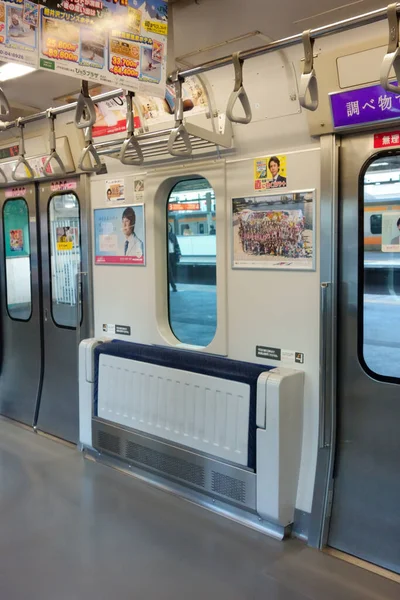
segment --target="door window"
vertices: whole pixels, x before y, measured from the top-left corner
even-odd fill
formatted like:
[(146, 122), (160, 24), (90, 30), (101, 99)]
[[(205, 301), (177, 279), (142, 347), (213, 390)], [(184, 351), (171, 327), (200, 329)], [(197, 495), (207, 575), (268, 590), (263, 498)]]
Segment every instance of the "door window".
[(50, 252), (51, 290), (52, 316), (54, 321), (58, 326), (72, 328), (76, 327), (77, 321), (77, 275), (81, 268), (80, 229), (79, 200), (75, 195), (70, 193), (63, 193), (52, 197), (49, 203), (48, 213), (49, 229)]
[(216, 249), (216, 203), (214, 191), (207, 180), (203, 178), (180, 181), (172, 190), (167, 203), (167, 255), (169, 302), (169, 320), (171, 329), (177, 339), (184, 343), (203, 347), (209, 345), (215, 336), (217, 326)]
[(400, 155), (380, 156), (367, 167), (363, 177), (363, 192), (361, 222), (363, 226), (363, 233), (361, 264), (363, 275), (360, 280), (363, 286), (360, 291), (363, 308), (362, 315), (362, 361), (371, 375), (380, 379), (400, 378)]
[(26, 321), (30, 319), (32, 308), (31, 275), (30, 241), (29, 222), (29, 210), (26, 201), (22, 198), (7, 200), (3, 205), (3, 230), (5, 251), (4, 251), (6, 271), (6, 293), (8, 314), (12, 319)]

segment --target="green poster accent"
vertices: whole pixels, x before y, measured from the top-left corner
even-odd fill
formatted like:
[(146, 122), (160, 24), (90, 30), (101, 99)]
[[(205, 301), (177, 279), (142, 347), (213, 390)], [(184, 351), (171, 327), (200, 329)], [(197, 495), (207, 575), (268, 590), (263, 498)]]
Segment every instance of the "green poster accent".
[(5, 243), (6, 255), (7, 258), (26, 257), (30, 256), (29, 231), (29, 214), (26, 202), (22, 199), (15, 199), (6, 201), (4, 206), (3, 221)]
[(40, 59), (40, 67), (52, 70), (55, 70), (55, 64), (53, 61), (46, 59)]

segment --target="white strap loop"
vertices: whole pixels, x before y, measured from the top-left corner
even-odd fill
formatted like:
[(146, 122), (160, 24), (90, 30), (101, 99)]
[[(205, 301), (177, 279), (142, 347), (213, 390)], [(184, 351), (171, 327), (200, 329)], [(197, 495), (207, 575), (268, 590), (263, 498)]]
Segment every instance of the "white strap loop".
[(192, 155), (192, 149), (190, 137), (183, 122), (183, 93), (182, 86), (183, 82), (178, 72), (175, 72), (173, 81), (175, 88), (175, 127), (171, 130), (168, 141), (167, 150), (172, 156), (181, 157), (187, 157)]
[[(234, 89), (229, 98), (226, 110), (226, 116), (232, 123), (246, 124), (250, 123), (252, 119), (252, 113), (249, 99), (243, 85), (243, 59), (240, 58), (240, 53), (239, 52), (232, 54), (232, 59), (235, 71), (235, 82)], [(244, 111), (244, 116), (238, 116), (233, 114), (233, 111), (235, 104), (239, 100)]]
[(319, 101), (318, 92), (318, 87), (315, 70), (314, 69), (314, 58), (313, 54), (314, 48), (314, 41), (311, 37), (310, 30), (303, 31), (304, 62), (303, 72), (300, 79), (299, 92), (299, 101), (301, 106), (307, 110), (314, 111), (318, 108)]
[[(17, 126), (19, 127), (20, 131), (19, 154), (19, 158), (16, 164), (12, 170), (12, 177), (15, 181), (19, 181), (34, 180), (34, 174), (32, 169), (28, 162), (25, 158), (25, 145), (23, 129), (24, 129), (24, 125), (21, 121), (20, 117), (17, 121)], [(24, 173), (19, 175), (18, 170), (20, 169), (21, 165), (24, 166)]]
[(139, 166), (143, 164), (144, 158), (142, 150), (135, 136), (134, 131), (133, 99), (134, 93), (129, 91), (125, 94), (126, 100), (126, 104), (127, 136), (122, 145), (119, 157), (120, 162), (125, 165), (134, 166)]
[(60, 156), (56, 150), (55, 121), (55, 115), (49, 109), (47, 112), (47, 117), (49, 120), (49, 139), (50, 153), (43, 166), (42, 170), (45, 175), (48, 167), (50, 165), (51, 161), (55, 161), (58, 165), (62, 175), (66, 174), (66, 169), (64, 164)]
[(3, 169), (0, 166), (0, 176), (2, 179), (2, 181), (0, 183), (8, 183), (8, 180), (6, 175)]
[[(380, 73), (380, 82), (382, 87), (386, 90), (400, 95), (400, 59), (399, 36), (399, 18), (397, 12), (397, 2), (389, 5), (387, 9), (389, 29), (388, 51), (383, 60)], [(397, 81), (397, 85), (390, 83), (389, 79), (392, 68), (394, 70)]]
[(95, 106), (92, 99), (89, 94), (88, 83), (87, 81), (82, 81), (82, 85), (81, 92), (78, 98), (75, 115), (75, 124), (78, 129), (83, 129), (89, 127), (93, 127), (96, 121), (96, 113)]
[(9, 117), (10, 115), (10, 111), (11, 111), (9, 103), (5, 94), (1, 87), (0, 89), (0, 119), (4, 119)]
[[(92, 128), (88, 127), (85, 131), (85, 145), (80, 156), (78, 167), (82, 172), (93, 173), (97, 173), (102, 167), (102, 165), (99, 154), (97, 152), (93, 144), (92, 137)], [(93, 166), (85, 166), (84, 163), (87, 158), (93, 160)]]

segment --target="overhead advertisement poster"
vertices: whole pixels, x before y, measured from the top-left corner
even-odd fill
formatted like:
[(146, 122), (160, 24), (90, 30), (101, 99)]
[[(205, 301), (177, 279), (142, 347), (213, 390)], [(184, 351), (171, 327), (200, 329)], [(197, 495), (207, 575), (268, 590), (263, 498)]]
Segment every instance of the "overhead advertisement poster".
[(6, 1), (0, 2), (0, 60), (7, 62), (14, 62), (33, 67), (38, 67), (38, 7), (36, 3), (29, 0), (16, 0), (14, 1)]
[[(136, 94), (133, 105), (134, 121), (135, 129), (174, 122), (175, 92), (173, 86), (166, 85), (165, 98), (157, 98), (150, 95)], [(97, 119), (91, 133), (94, 138), (116, 134), (126, 131), (126, 108), (125, 95), (95, 103)], [(183, 84), (183, 105), (185, 116), (194, 116), (208, 112), (208, 100), (206, 91), (200, 80), (194, 76), (188, 76)], [(109, 91), (107, 86), (98, 85), (91, 87), (90, 92), (92, 97), (96, 96)], [(59, 99), (61, 104), (77, 101), (78, 94), (70, 94)]]
[(163, 98), (165, 93), (168, 6), (164, 0), (119, 0), (115, 1), (99, 0), (38, 0), (41, 5), (40, 21), (41, 31), (39, 47), (40, 67), (81, 79), (134, 91), (139, 91)]
[(236, 198), (232, 199), (233, 257), (233, 268), (301, 270), (315, 270), (315, 204), (313, 191), (288, 193), (281, 195), (271, 195)]
[(128, 206), (99, 209), (95, 209), (94, 214), (95, 240), (95, 265), (145, 265), (145, 239), (144, 204), (136, 204)]

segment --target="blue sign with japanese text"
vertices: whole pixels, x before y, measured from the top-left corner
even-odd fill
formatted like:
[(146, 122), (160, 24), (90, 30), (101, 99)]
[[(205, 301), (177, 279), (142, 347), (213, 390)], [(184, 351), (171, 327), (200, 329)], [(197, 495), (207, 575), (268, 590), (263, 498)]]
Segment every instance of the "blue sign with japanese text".
[(400, 95), (395, 94), (387, 91), (379, 85), (375, 85), (348, 91), (335, 93), (330, 94), (330, 98), (334, 129), (352, 127), (359, 125), (400, 119)]

